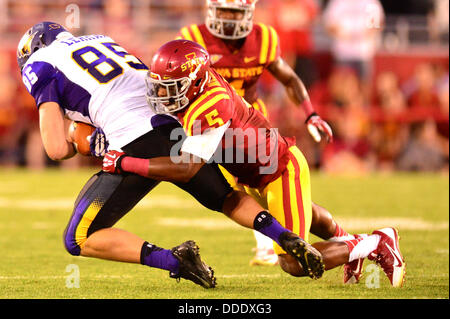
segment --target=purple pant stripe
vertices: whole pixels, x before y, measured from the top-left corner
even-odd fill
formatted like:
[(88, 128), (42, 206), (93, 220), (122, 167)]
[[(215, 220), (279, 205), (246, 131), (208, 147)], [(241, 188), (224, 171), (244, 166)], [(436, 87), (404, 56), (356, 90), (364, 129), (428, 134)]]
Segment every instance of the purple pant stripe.
[(85, 198), (82, 198), (75, 209), (73, 215), (64, 235), (64, 243), (66, 248), (69, 253), (76, 256), (80, 255), (80, 248), (76, 242), (75, 234), (78, 226), (83, 216), (90, 204), (89, 200)]

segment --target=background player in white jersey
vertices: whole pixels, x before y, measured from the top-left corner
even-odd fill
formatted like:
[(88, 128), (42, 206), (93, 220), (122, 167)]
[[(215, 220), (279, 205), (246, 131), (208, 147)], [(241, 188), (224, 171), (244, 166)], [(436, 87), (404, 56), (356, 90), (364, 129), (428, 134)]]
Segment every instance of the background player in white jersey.
[[(169, 140), (173, 128), (182, 128), (177, 120), (170, 116), (154, 114), (146, 102), (145, 76), (148, 68), (137, 58), (129, 54), (109, 37), (101, 35), (75, 37), (57, 23), (42, 22), (29, 29), (19, 42), (17, 56), (24, 83), (38, 106), (42, 142), (47, 153), (54, 161), (72, 157), (76, 152), (73, 143), (66, 137), (65, 118), (91, 124), (103, 130), (111, 148), (123, 151), (132, 156), (147, 158), (169, 156), (172, 147), (180, 140)], [(215, 278), (211, 268), (201, 261), (196, 244), (191, 240), (169, 250), (160, 248), (127, 231), (111, 227), (128, 212), (149, 192), (160, 182), (134, 174), (113, 175), (100, 171), (89, 180), (79, 194), (71, 217), (64, 233), (64, 244), (69, 254), (126, 262), (137, 263), (170, 271), (170, 277), (188, 279), (206, 288), (215, 287)], [(198, 170), (193, 178), (173, 182), (178, 186), (191, 194), (203, 205), (209, 209), (222, 212), (240, 224), (252, 228), (256, 225), (256, 216), (264, 210), (250, 197), (242, 193), (233, 191), (216, 164), (207, 164)], [(275, 227), (277, 234), (287, 230), (274, 221), (269, 227)], [(314, 254), (321, 262), (321, 255), (312, 248), (305, 253)], [(303, 241), (297, 237), (293, 241)]]

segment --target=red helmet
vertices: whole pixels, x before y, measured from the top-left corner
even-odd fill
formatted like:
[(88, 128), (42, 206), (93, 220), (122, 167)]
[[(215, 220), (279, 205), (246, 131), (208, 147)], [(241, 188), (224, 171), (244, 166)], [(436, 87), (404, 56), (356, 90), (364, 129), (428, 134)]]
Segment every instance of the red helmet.
[[(205, 24), (210, 32), (215, 36), (225, 39), (239, 39), (244, 38), (252, 31), (253, 25), (253, 14), (257, 0), (207, 0), (207, 6), (208, 10)], [(219, 17), (217, 13), (218, 9), (227, 9), (242, 12), (242, 18), (239, 20), (224, 19)]]
[(210, 60), (208, 52), (200, 45), (194, 42), (187, 40), (174, 40), (165, 44), (157, 50), (151, 62), (150, 69), (146, 78), (147, 88), (147, 101), (152, 108), (157, 114), (164, 113), (174, 113), (184, 108), (195, 99), (198, 94), (202, 92), (209, 78), (209, 74)]

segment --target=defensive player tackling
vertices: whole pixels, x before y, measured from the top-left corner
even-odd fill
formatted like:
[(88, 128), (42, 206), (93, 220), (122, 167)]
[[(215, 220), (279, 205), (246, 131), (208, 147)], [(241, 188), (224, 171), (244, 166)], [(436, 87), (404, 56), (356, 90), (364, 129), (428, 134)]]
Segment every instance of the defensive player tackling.
[[(123, 152), (111, 151), (106, 154), (103, 167), (104, 171), (114, 173), (126, 171), (157, 179), (163, 175), (170, 180), (189, 177), (209, 161), (218, 161), (243, 184), (253, 189), (252, 196), (266, 207), (274, 218), (265, 214), (259, 215), (255, 223), (259, 222), (257, 229), (274, 240), (281, 268), (291, 275), (319, 278), (323, 270), (313, 258), (300, 259), (279, 244), (293, 233), (308, 241), (312, 220), (310, 181), (308, 164), (293, 139), (282, 136), (275, 130), (260, 112), (250, 106), (210, 65), (209, 53), (197, 43), (186, 40), (174, 40), (163, 45), (154, 55), (147, 79), (149, 104), (156, 113), (175, 114), (181, 122), (188, 137), (182, 144), (181, 151), (193, 154), (203, 161), (181, 159), (177, 152), (172, 152), (172, 156), (147, 159), (132, 157)], [(403, 281), (405, 264), (400, 252), (397, 231), (392, 228), (385, 228), (369, 234), (349, 236), (348, 240), (318, 242), (311, 245), (321, 253), (326, 270), (366, 257), (380, 264), (393, 286), (400, 286)], [(277, 221), (292, 233), (278, 233), (278, 238), (274, 233)]]
[[(276, 31), (272, 26), (254, 21), (254, 14), (257, 0), (206, 0), (207, 12), (204, 24), (192, 24), (182, 28), (176, 38), (190, 40), (196, 42), (203, 46), (209, 53), (212, 67), (235, 89), (236, 93), (244, 98), (254, 108), (260, 111), (268, 119), (268, 111), (264, 102), (259, 96), (257, 88), (259, 80), (264, 72), (268, 72), (284, 86), (291, 101), (304, 110), (306, 117), (306, 126), (316, 142), (320, 142), (321, 135), (325, 136), (327, 141), (331, 142), (333, 135), (331, 128), (315, 111), (310, 101), (305, 85), (295, 72), (284, 60), (281, 56), (280, 42)], [(250, 261), (250, 265), (275, 265), (279, 260), (273, 249), (271, 239), (254, 232), (256, 242), (255, 255)], [(246, 186), (237, 183), (232, 175), (220, 166), (230, 185), (236, 189), (248, 190)], [(313, 218), (326, 218), (329, 212), (312, 202)], [(326, 239), (333, 237), (335, 233), (333, 229), (319, 230), (319, 237)], [(345, 272), (351, 273), (353, 268), (348, 265)]]

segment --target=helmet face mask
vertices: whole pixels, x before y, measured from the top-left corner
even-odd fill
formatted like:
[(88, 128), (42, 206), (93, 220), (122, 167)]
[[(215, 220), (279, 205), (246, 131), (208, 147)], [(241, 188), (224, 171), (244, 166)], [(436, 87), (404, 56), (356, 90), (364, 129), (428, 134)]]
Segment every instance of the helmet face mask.
[(160, 80), (158, 75), (150, 73), (146, 78), (147, 92), (146, 96), (147, 98), (147, 102), (156, 114), (163, 114), (176, 112), (184, 108), (189, 104), (189, 99), (185, 96), (191, 84), (191, 81), (187, 76), (180, 79), (174, 79)]
[[(250, 0), (207, 0), (207, 5), (208, 9), (206, 19), (206, 26), (213, 35), (222, 39), (233, 40), (244, 38), (248, 36), (253, 28), (253, 15), (256, 1)], [(225, 18), (223, 16), (223, 11), (233, 13), (235, 19)]]
[(209, 55), (205, 49), (197, 43), (186, 40), (175, 40), (167, 43), (157, 50), (152, 60), (149, 71), (146, 78), (147, 91), (146, 95), (148, 104), (156, 114), (160, 114), (175, 113), (187, 107), (203, 90), (206, 84), (209, 80), (209, 68), (210, 62)]
[(21, 70), (31, 56), (33, 54), (38, 50), (45, 47), (49, 46), (52, 42), (64, 36), (72, 36), (64, 27), (59, 24), (51, 22), (42, 22), (37, 24), (32, 27), (24, 34), (19, 42), (17, 50), (17, 59), (19, 67)]

